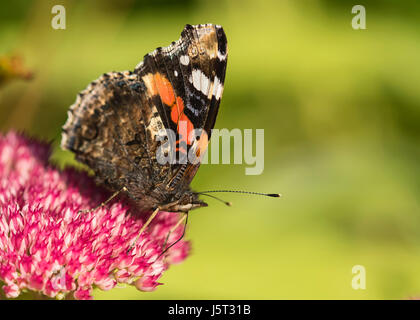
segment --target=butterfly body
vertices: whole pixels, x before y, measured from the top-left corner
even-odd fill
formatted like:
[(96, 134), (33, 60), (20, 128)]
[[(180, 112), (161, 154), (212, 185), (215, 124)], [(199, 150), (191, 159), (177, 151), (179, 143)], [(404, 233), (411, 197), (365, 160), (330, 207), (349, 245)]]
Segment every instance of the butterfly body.
[[(79, 94), (75, 103), (69, 108), (67, 121), (63, 127), (61, 147), (74, 152), (77, 160), (89, 166), (94, 172), (97, 183), (103, 185), (112, 191), (122, 190), (136, 205), (142, 212), (157, 209), (174, 212), (186, 212), (199, 207), (206, 206), (190, 188), (190, 184), (201, 163), (176, 161), (161, 164), (158, 160), (158, 151), (164, 143), (158, 139), (159, 132), (163, 129), (175, 131), (177, 155), (186, 154), (192, 150), (201, 155), (206, 149), (217, 114), (223, 89), (227, 59), (227, 41), (223, 30), (220, 26), (210, 25), (185, 26), (179, 40), (164, 48), (159, 48), (146, 55), (143, 61), (132, 71), (105, 73)], [(202, 129), (203, 133), (199, 140), (192, 139), (181, 130), (183, 126), (188, 134), (192, 129)]]

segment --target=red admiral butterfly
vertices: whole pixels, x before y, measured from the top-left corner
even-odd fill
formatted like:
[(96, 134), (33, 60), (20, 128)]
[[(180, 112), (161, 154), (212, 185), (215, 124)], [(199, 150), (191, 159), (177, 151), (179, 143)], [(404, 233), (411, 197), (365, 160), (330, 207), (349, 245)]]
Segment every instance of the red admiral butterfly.
[[(186, 25), (179, 40), (164, 48), (158, 48), (145, 56), (143, 61), (132, 71), (105, 73), (80, 93), (68, 112), (68, 118), (62, 130), (61, 148), (74, 151), (77, 160), (89, 166), (95, 172), (96, 182), (115, 192), (114, 197), (121, 191), (130, 197), (141, 211), (153, 211), (152, 215), (142, 229), (140, 234), (158, 211), (183, 212), (208, 205), (197, 198), (199, 194), (192, 191), (189, 186), (201, 163), (170, 163), (162, 164), (157, 161), (157, 152), (162, 143), (157, 140), (160, 129), (170, 129), (177, 133), (177, 152), (186, 154), (194, 147), (198, 156), (205, 151), (214, 125), (223, 91), (228, 52), (226, 36), (221, 26), (209, 24), (192, 26)], [(186, 124), (188, 134), (192, 129), (203, 129), (203, 133), (198, 141), (193, 141), (180, 131), (180, 122)]]

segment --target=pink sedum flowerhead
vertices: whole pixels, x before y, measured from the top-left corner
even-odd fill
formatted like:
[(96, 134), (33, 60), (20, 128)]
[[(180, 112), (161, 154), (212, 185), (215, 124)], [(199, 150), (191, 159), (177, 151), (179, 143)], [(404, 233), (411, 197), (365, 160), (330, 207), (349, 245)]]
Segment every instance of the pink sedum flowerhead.
[[(188, 242), (181, 240), (161, 256), (165, 239), (169, 231), (178, 221), (179, 217), (176, 213), (160, 212), (145, 231), (141, 235), (132, 250), (128, 250), (148, 216), (136, 214), (136, 209), (121, 200), (116, 200), (107, 205), (92, 212), (80, 213), (79, 210), (94, 208), (109, 197), (109, 192), (97, 186), (86, 173), (70, 169), (60, 171), (48, 163), (51, 148), (48, 144), (35, 141), (13, 132), (0, 136), (0, 282), (4, 295), (9, 298), (16, 298), (23, 292), (31, 291), (42, 296), (58, 298), (92, 299), (92, 290), (96, 287), (102, 290), (110, 290), (120, 283), (133, 284), (141, 291), (151, 291), (161, 284), (158, 280), (170, 264), (182, 262), (188, 254), (190, 247)], [(181, 224), (170, 236), (168, 243), (173, 242), (181, 236), (183, 227)]]

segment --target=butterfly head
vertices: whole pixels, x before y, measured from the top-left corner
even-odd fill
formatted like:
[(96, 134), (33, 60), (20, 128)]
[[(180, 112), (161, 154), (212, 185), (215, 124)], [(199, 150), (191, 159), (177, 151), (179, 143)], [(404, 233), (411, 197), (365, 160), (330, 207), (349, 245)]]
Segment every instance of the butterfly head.
[(199, 196), (198, 194), (192, 191), (187, 191), (182, 195), (180, 199), (163, 205), (159, 206), (160, 210), (164, 211), (173, 212), (187, 212), (194, 209), (202, 207), (206, 207), (209, 205), (208, 204), (198, 198)]

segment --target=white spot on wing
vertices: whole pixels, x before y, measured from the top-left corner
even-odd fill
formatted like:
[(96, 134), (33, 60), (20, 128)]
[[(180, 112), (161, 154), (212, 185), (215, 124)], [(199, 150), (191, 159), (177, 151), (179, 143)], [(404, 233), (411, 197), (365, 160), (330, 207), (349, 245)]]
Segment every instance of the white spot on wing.
[(142, 61), (139, 63), (138, 64), (135, 68), (136, 69), (141, 68), (143, 66), (144, 62)]
[(217, 76), (215, 76), (214, 85), (214, 89), (213, 94), (217, 100), (219, 100), (222, 94), (223, 90), (223, 85), (220, 81)]
[(184, 65), (188, 65), (190, 60), (189, 57), (190, 56), (184, 55), (180, 57), (180, 63)]
[(189, 80), (197, 90), (202, 92), (203, 94), (207, 96), (209, 91), (210, 85), (210, 81), (207, 77), (202, 71), (198, 69), (194, 69), (192, 72), (192, 77), (189, 78)]
[(203, 94), (207, 96), (209, 91), (210, 84), (210, 80), (203, 74), (201, 76), (201, 90)]
[(227, 54), (226, 52), (224, 55), (218, 50), (217, 55), (220, 61), (222, 61), (226, 60)]
[(220, 84), (217, 89), (215, 96), (217, 100), (219, 100), (223, 92), (224, 87), (222, 86), (224, 85)]
[(197, 69), (194, 69), (192, 72), (192, 77), (193, 85), (197, 90), (201, 91), (201, 83), (200, 79), (201, 75), (201, 71)]

